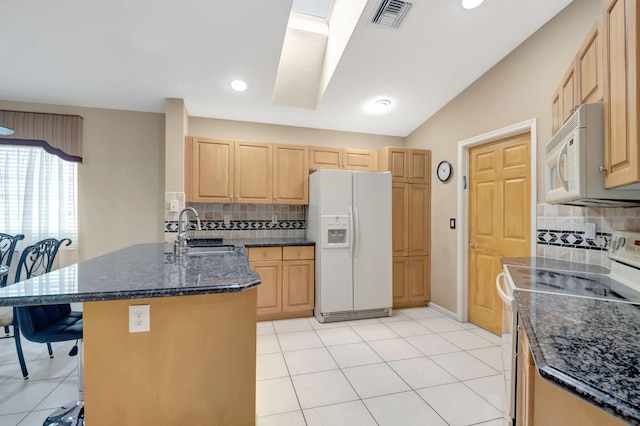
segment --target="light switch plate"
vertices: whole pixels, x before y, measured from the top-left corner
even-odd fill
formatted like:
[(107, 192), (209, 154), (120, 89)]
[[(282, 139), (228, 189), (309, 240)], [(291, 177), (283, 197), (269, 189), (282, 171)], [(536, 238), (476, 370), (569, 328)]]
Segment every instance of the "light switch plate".
[(129, 305), (129, 333), (142, 332), (146, 332), (150, 331), (150, 305)]

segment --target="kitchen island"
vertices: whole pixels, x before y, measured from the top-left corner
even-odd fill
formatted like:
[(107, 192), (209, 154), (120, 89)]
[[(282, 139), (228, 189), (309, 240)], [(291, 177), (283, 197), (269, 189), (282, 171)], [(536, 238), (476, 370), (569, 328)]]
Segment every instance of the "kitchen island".
[[(250, 269), (244, 247), (240, 244), (227, 253), (190, 256), (175, 258), (170, 244), (140, 244), (120, 250), (19, 283), (0, 289), (0, 305), (9, 306), (83, 302), (85, 389), (85, 418), (88, 425), (255, 425), (256, 301), (256, 288), (260, 282), (258, 275)], [(129, 309), (130, 305), (150, 305), (150, 331), (129, 333)]]
[[(618, 418), (628, 424), (640, 425), (640, 333), (640, 307), (636, 304), (516, 290), (514, 296), (521, 323), (528, 339), (538, 373), (542, 377), (564, 390)], [(579, 423), (579, 416), (585, 414), (571, 411), (565, 406), (560, 409)]]

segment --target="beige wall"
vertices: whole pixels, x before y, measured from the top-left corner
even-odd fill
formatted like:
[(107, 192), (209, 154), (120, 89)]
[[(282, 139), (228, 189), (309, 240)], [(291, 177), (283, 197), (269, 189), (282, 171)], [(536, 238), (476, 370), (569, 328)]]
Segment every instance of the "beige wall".
[(295, 144), (352, 148), (365, 149), (377, 149), (387, 146), (405, 146), (405, 138), (400, 137), (386, 136), (297, 127), (246, 122), (195, 117), (190, 117), (188, 125), (189, 135), (194, 136), (217, 138), (231, 140), (249, 140), (263, 142), (270, 142), (286, 144)]
[(77, 114), (84, 118), (84, 145), (83, 162), (78, 169), (78, 217), (79, 223), (78, 260), (84, 260), (138, 243), (163, 241), (164, 171), (164, 114), (157, 114), (126, 111), (0, 101), (0, 109), (50, 113)]
[[(574, 56), (588, 32), (595, 23), (603, 4), (603, 0), (579, 0), (574, 2), (493, 68), (407, 137), (407, 146), (432, 150), (433, 171), (440, 161), (449, 160), (457, 170), (457, 142), (494, 130), (536, 117), (538, 135), (537, 156), (542, 159), (544, 146), (551, 135), (551, 97)], [(432, 302), (456, 313), (456, 231), (448, 228), (449, 218), (456, 217), (456, 178), (444, 185), (433, 174), (432, 205), (439, 207), (432, 211)], [(538, 160), (538, 178), (542, 176), (541, 162)], [(539, 183), (538, 198), (540, 199), (541, 184)]]

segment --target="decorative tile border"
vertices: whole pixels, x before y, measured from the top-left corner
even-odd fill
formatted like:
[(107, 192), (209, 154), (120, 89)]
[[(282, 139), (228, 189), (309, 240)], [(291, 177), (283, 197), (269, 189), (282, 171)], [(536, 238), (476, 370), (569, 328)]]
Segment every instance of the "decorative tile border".
[(560, 230), (537, 229), (537, 244), (571, 248), (583, 249), (601, 251), (608, 251), (609, 243), (612, 234), (608, 233), (597, 232), (595, 239), (586, 239), (584, 235), (584, 231)]
[[(295, 230), (302, 230), (306, 229), (306, 221), (302, 220), (279, 220), (276, 224), (268, 220), (231, 220), (228, 226), (223, 221), (215, 220), (201, 220), (201, 230), (206, 231), (272, 231)], [(165, 232), (174, 233), (178, 232), (178, 221), (165, 221)], [(196, 231), (197, 221), (189, 221), (189, 229)]]

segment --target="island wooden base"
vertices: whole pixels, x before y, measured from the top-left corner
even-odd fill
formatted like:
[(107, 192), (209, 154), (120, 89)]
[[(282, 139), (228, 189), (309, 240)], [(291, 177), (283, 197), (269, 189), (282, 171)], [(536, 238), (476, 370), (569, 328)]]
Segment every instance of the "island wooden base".
[[(255, 425), (256, 335), (256, 288), (242, 292), (218, 294), (84, 303), (85, 415), (86, 423), (91, 426), (136, 425)], [(150, 305), (150, 332), (129, 333), (129, 305)]]

